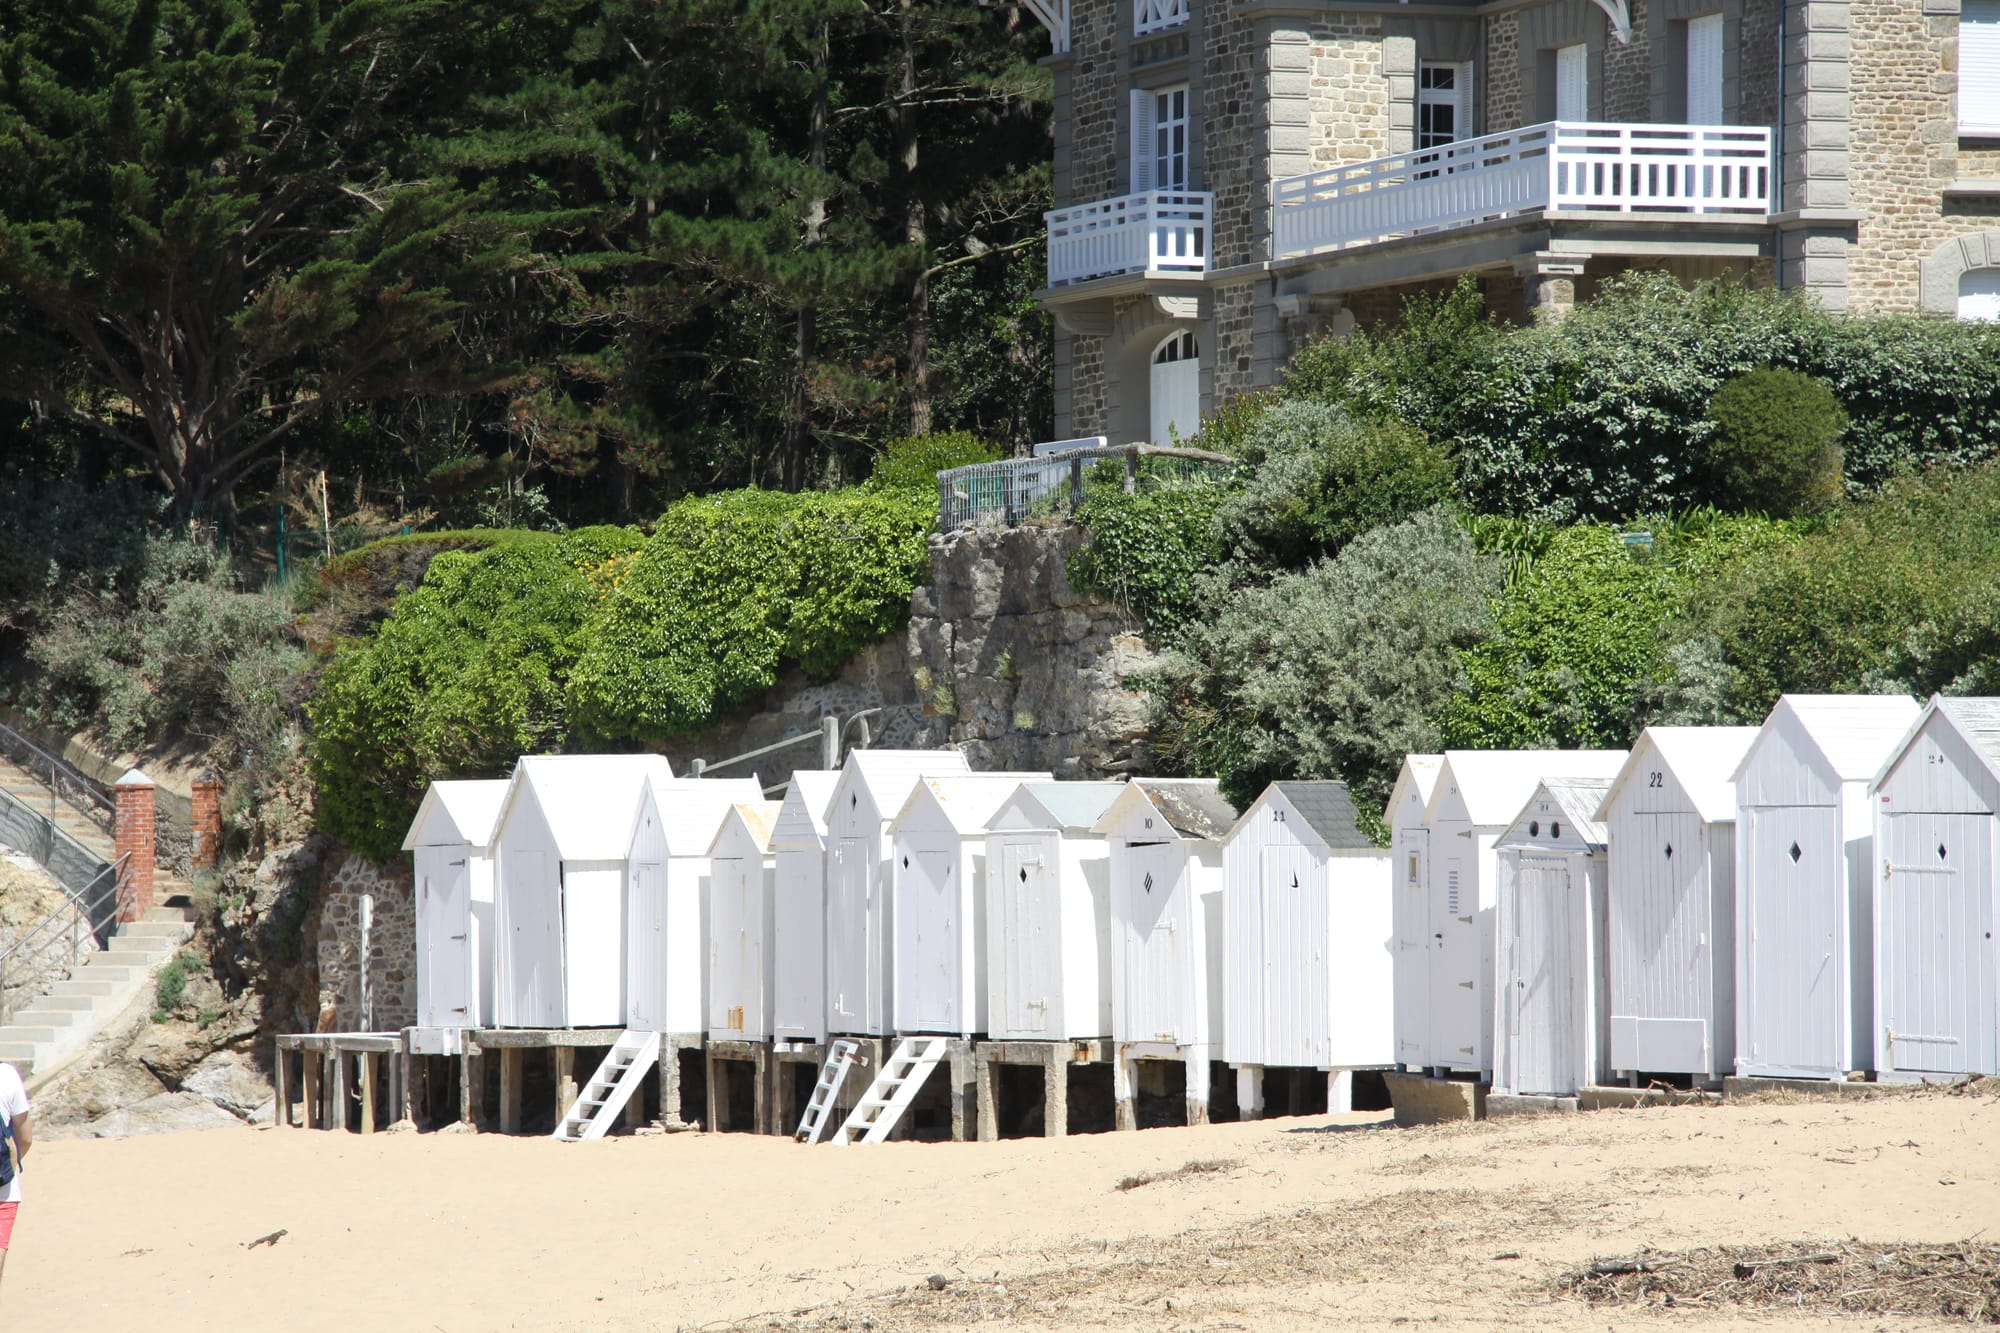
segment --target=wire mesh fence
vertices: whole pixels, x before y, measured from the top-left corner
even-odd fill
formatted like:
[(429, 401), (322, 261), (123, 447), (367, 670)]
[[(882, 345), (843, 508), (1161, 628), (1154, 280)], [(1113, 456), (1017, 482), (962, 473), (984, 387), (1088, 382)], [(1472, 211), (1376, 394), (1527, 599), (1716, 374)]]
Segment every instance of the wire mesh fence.
[(1014, 524), (1040, 517), (1067, 517), (1104, 491), (1140, 492), (1225, 481), (1236, 472), (1236, 459), (1207, 451), (1131, 444), (1079, 448), (1040, 456), (964, 466), (939, 472), (939, 531), (947, 532), (984, 523)]

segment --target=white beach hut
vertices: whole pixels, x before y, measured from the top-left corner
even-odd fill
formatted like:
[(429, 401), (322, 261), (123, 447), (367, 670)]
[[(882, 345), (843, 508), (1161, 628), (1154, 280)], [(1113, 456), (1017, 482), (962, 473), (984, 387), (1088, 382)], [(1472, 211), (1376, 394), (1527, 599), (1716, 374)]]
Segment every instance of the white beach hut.
[(1384, 813), (1391, 833), (1395, 1062), (1409, 1070), (1429, 1067), (1429, 969), (1431, 952), (1428, 808), (1443, 761), (1443, 755), (1410, 754), (1404, 760)]
[(668, 760), (658, 755), (526, 756), (517, 762), (493, 833), (497, 933), (495, 1022), (498, 1026), (555, 1029), (626, 1025), (626, 868), (635, 809), (647, 779), (671, 780)]
[(826, 943), (827, 830), (826, 813), (839, 772), (832, 770), (795, 770), (781, 803), (770, 844), (775, 864), (773, 971), (775, 979), (773, 1033), (777, 1041), (819, 1044), (827, 1034)]
[(986, 1032), (986, 915), (987, 825), (1000, 806), (1024, 782), (1053, 780), (1049, 772), (987, 773), (926, 777), (918, 782), (888, 827), (893, 933), (892, 1028), (896, 1033), (970, 1036)]
[(1442, 1071), (1467, 1070), (1490, 1076), (1492, 1068), (1495, 844), (1545, 776), (1557, 775), (1575, 779), (1612, 778), (1627, 756), (1623, 750), (1522, 750), (1514, 751), (1447, 751), (1427, 809), (1430, 931), (1428, 969), (1428, 1067)]
[(2000, 1074), (2000, 947), (1994, 936), (2000, 921), (2000, 875), (1996, 875), (1996, 812), (2000, 812), (2000, 698), (1934, 698), (1880, 771), (1872, 788), (1876, 821), (1875, 939), (1876, 1069), (1880, 1078), (1890, 1080)]
[(1598, 813), (1609, 840), (1608, 939), (1608, 1056), (1611, 1075), (1684, 1075), (1709, 1083), (1735, 1071), (1735, 770), (1758, 733), (1755, 727), (1654, 727), (1643, 730)]
[(415, 1027), (444, 1029), (490, 1026), (493, 1021), (494, 873), (488, 850), (509, 783), (505, 780), (441, 780), (430, 785), (402, 845), (413, 853), (417, 947), (417, 1010)]
[(1517, 817), (1496, 841), (1494, 1037), (1492, 1087), (1495, 1094), (1568, 1098), (1602, 1079), (1608, 1055), (1605, 1021), (1607, 1000), (1606, 937), (1607, 846), (1605, 828), (1596, 817), (1612, 782), (1608, 779), (1543, 778)]
[(988, 1035), (995, 1040), (1060, 1041), (1108, 1037), (1111, 1032), (1109, 937), (1109, 845), (1093, 828), (1125, 785), (1120, 782), (1031, 782), (1021, 784), (990, 820), (987, 842)]
[(735, 804), (727, 810), (709, 851), (709, 942), (708, 1035), (712, 1040), (765, 1041), (771, 1040), (775, 977), (772, 965), (775, 872), (770, 845), (780, 807), (778, 802), (760, 801)]
[(883, 1036), (891, 1032), (892, 948), (887, 826), (921, 778), (966, 773), (969, 765), (959, 751), (854, 750), (849, 753), (827, 806), (826, 985), (828, 1035)]
[(1873, 1065), (1872, 971), (1873, 819), (1868, 785), (1919, 714), (1919, 705), (1905, 696), (1781, 696), (1733, 774), (1737, 797), (1737, 1073), (1837, 1079)]
[(1223, 841), (1238, 816), (1212, 779), (1131, 779), (1093, 827), (1109, 841), (1112, 998), (1112, 1035), (1115, 1043), (1114, 1088), (1120, 1126), (1132, 1126), (1137, 1060), (1179, 1060), (1186, 1065), (1187, 1122), (1204, 1123), (1208, 1115), (1211, 1061), (1219, 1057), (1224, 989), (1222, 970)]
[(707, 1023), (706, 998), (708, 993), (710, 849), (727, 813), (738, 803), (762, 804), (762, 787), (756, 779), (671, 778), (648, 776), (628, 820), (627, 860), (631, 871), (628, 898), (628, 1028), (662, 1033), (685, 1042), (699, 1039)]
[[(1347, 1075), (1355, 1068), (1382, 1068), (1394, 1062), (1391, 850), (1376, 847), (1360, 829), (1347, 783), (1337, 781), (1283, 781), (1271, 783), (1231, 829), (1225, 842), (1223, 1060), (1238, 1069), (1238, 1105), (1248, 1111), (1261, 1105), (1261, 1074), (1267, 1067), (1312, 1069)], [(1329, 1079), (1329, 1110), (1351, 1108), (1351, 1076)]]

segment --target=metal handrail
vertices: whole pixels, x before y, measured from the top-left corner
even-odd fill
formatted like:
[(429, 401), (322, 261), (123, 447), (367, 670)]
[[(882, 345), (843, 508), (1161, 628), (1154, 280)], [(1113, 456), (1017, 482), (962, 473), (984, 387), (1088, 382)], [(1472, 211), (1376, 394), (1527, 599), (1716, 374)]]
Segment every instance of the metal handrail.
[(81, 812), (97, 821), (100, 813), (107, 817), (114, 813), (115, 803), (97, 784), (73, 765), (43, 749), (10, 727), (0, 723), (0, 750), (28, 753), (34, 760), (23, 764), (34, 777), (41, 778), (37, 768), (46, 765), (49, 774), (50, 818), (55, 816), (55, 802), (65, 788), (78, 792), (88, 799), (89, 807), (80, 807)]
[[(84, 924), (89, 923), (89, 935), (102, 948), (115, 915), (115, 909), (122, 869), (129, 857), (128, 852), (105, 866), (89, 884), (75, 892), (65, 891), (66, 902), (12, 942), (5, 950), (0, 950), (0, 1025), (4, 1025), (13, 1010), (9, 1002), (10, 977), (23, 963), (64, 942), (62, 934), (45, 940), (32, 951), (24, 953), (37, 939), (66, 921), (71, 955), (65, 967), (73, 969), (81, 952)], [(114, 912), (101, 923), (98, 919), (100, 911), (108, 905), (114, 908)], [(93, 894), (99, 884), (109, 880), (105, 888)]]
[(72, 879), (67, 879), (56, 855), (58, 841), (65, 845), (70, 855), (69, 859), (75, 864), (100, 867), (105, 864), (98, 855), (60, 827), (52, 818), (32, 809), (4, 790), (0, 790), (0, 815), (17, 808), (25, 818), (39, 826), (36, 831), (48, 844), (43, 847), (18, 848), (26, 853), (69, 891), (81, 891), (95, 881), (97, 872), (92, 871), (92, 878), (79, 885)]

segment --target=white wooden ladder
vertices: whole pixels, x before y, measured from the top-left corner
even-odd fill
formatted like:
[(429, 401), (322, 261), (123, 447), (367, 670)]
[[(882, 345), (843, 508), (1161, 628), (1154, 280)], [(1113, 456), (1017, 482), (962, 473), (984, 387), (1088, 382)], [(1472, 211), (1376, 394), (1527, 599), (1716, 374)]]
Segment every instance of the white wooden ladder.
[(948, 1037), (908, 1037), (902, 1039), (831, 1141), (837, 1145), (883, 1143), (913, 1102), (932, 1071), (949, 1050)]
[(859, 1048), (856, 1041), (838, 1038), (832, 1044), (807, 1107), (795, 1133), (795, 1140), (809, 1145), (818, 1143), (824, 1133), (828, 1116), (848, 1073), (854, 1065)]
[(640, 1086), (646, 1073), (660, 1056), (661, 1033), (628, 1029), (621, 1033), (575, 1103), (558, 1123), (551, 1137), (562, 1142), (581, 1142), (602, 1138)]

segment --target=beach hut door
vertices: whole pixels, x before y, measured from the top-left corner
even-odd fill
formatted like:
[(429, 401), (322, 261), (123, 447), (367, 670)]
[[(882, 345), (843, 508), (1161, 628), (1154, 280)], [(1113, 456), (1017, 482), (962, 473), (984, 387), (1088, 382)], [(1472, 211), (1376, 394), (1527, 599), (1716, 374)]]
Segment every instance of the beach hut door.
[(1330, 940), (1330, 898), (1327, 873), (1312, 851), (1298, 844), (1270, 843), (1262, 848), (1264, 879), (1262, 902), (1263, 955), (1266, 971), (1258, 999), (1263, 1009), (1263, 1046), (1268, 1064), (1317, 1067), (1329, 1060), (1332, 1014), (1326, 953)]
[(752, 928), (751, 886), (746, 871), (748, 859), (739, 857), (717, 857), (712, 860), (711, 878), (713, 926), (710, 938), (711, 1031), (735, 1033), (738, 1040), (758, 1015), (749, 1012), (761, 993), (761, 944)]
[(419, 913), (424, 925), (425, 954), (419, 1007), (423, 1026), (457, 1027), (473, 1025), (470, 956), (470, 877), (468, 855), (460, 848), (455, 855), (431, 852), (436, 859), (421, 879)]
[(629, 968), (631, 977), (630, 1028), (645, 1031), (660, 1031), (666, 1028), (667, 1008), (666, 966), (667, 944), (665, 927), (666, 895), (659, 862), (640, 862), (633, 864), (630, 900)]
[(1126, 952), (1125, 985), (1126, 1034), (1128, 1040), (1178, 1042), (1182, 1029), (1192, 1020), (1192, 955), (1184, 965), (1182, 952), (1192, 948), (1193, 941), (1182, 942), (1184, 895), (1178, 893), (1184, 857), (1177, 842), (1128, 844), (1126, 892), (1127, 917), (1120, 945)]
[(1028, 1035), (1050, 1035), (1053, 1021), (1052, 993), (1060, 964), (1053, 932), (1059, 913), (1050, 893), (1050, 879), (1042, 850), (1023, 842), (1008, 842), (1001, 847), (999, 884), (989, 887), (1001, 906), (1005, 1018), (1007, 1032)]
[(947, 1032), (963, 1030), (959, 1008), (963, 961), (960, 947), (963, 925), (958, 894), (956, 852), (943, 849), (918, 849), (904, 853), (908, 863), (898, 868), (911, 889), (900, 898), (914, 914), (914, 937), (919, 963), (909, 971), (917, 988), (914, 1007), (917, 1025), (921, 1030)]
[(1570, 873), (1566, 860), (1521, 856), (1516, 879), (1512, 946), (1513, 966), (1506, 979), (1508, 1036), (1514, 1055), (1513, 1091), (1526, 1094), (1570, 1095), (1579, 1087), (1572, 1051), (1571, 983), (1579, 960), (1573, 959), (1566, 924), (1570, 910)]
[(1447, 1068), (1476, 1066), (1480, 1034), (1478, 982), (1482, 966), (1481, 943), (1476, 923), (1478, 910), (1477, 865), (1454, 830), (1440, 829), (1443, 844), (1434, 871), (1439, 880), (1431, 897), (1431, 925), (1429, 982), (1431, 1024), (1428, 1056), (1430, 1065)]
[(1756, 1067), (1827, 1073), (1845, 1068), (1846, 1060), (1844, 987), (1847, 983), (1842, 924), (1847, 905), (1845, 861), (1839, 835), (1838, 810), (1831, 806), (1751, 807), (1742, 813), (1749, 823), (1754, 882), (1749, 914), (1751, 937), (1747, 947), (1750, 1056)]
[(869, 1030), (870, 934), (879, 929), (869, 891), (868, 843), (862, 839), (841, 839), (832, 846), (828, 876), (827, 946), (828, 952), (828, 997), (832, 1032), (861, 1032)]
[(1428, 856), (1429, 832), (1424, 828), (1397, 829), (1394, 867), (1395, 887), (1393, 898), (1395, 952), (1393, 960), (1394, 1020), (1398, 1064), (1424, 1065), (1427, 1042), (1430, 952)]
[(1995, 1067), (1995, 969), (1993, 965), (1990, 814), (1911, 813), (1890, 815), (1884, 820), (1886, 881), (1877, 925), (1881, 986), (1878, 1014), (1889, 1068), (1901, 1071), (1949, 1073), (1991, 1072)]

